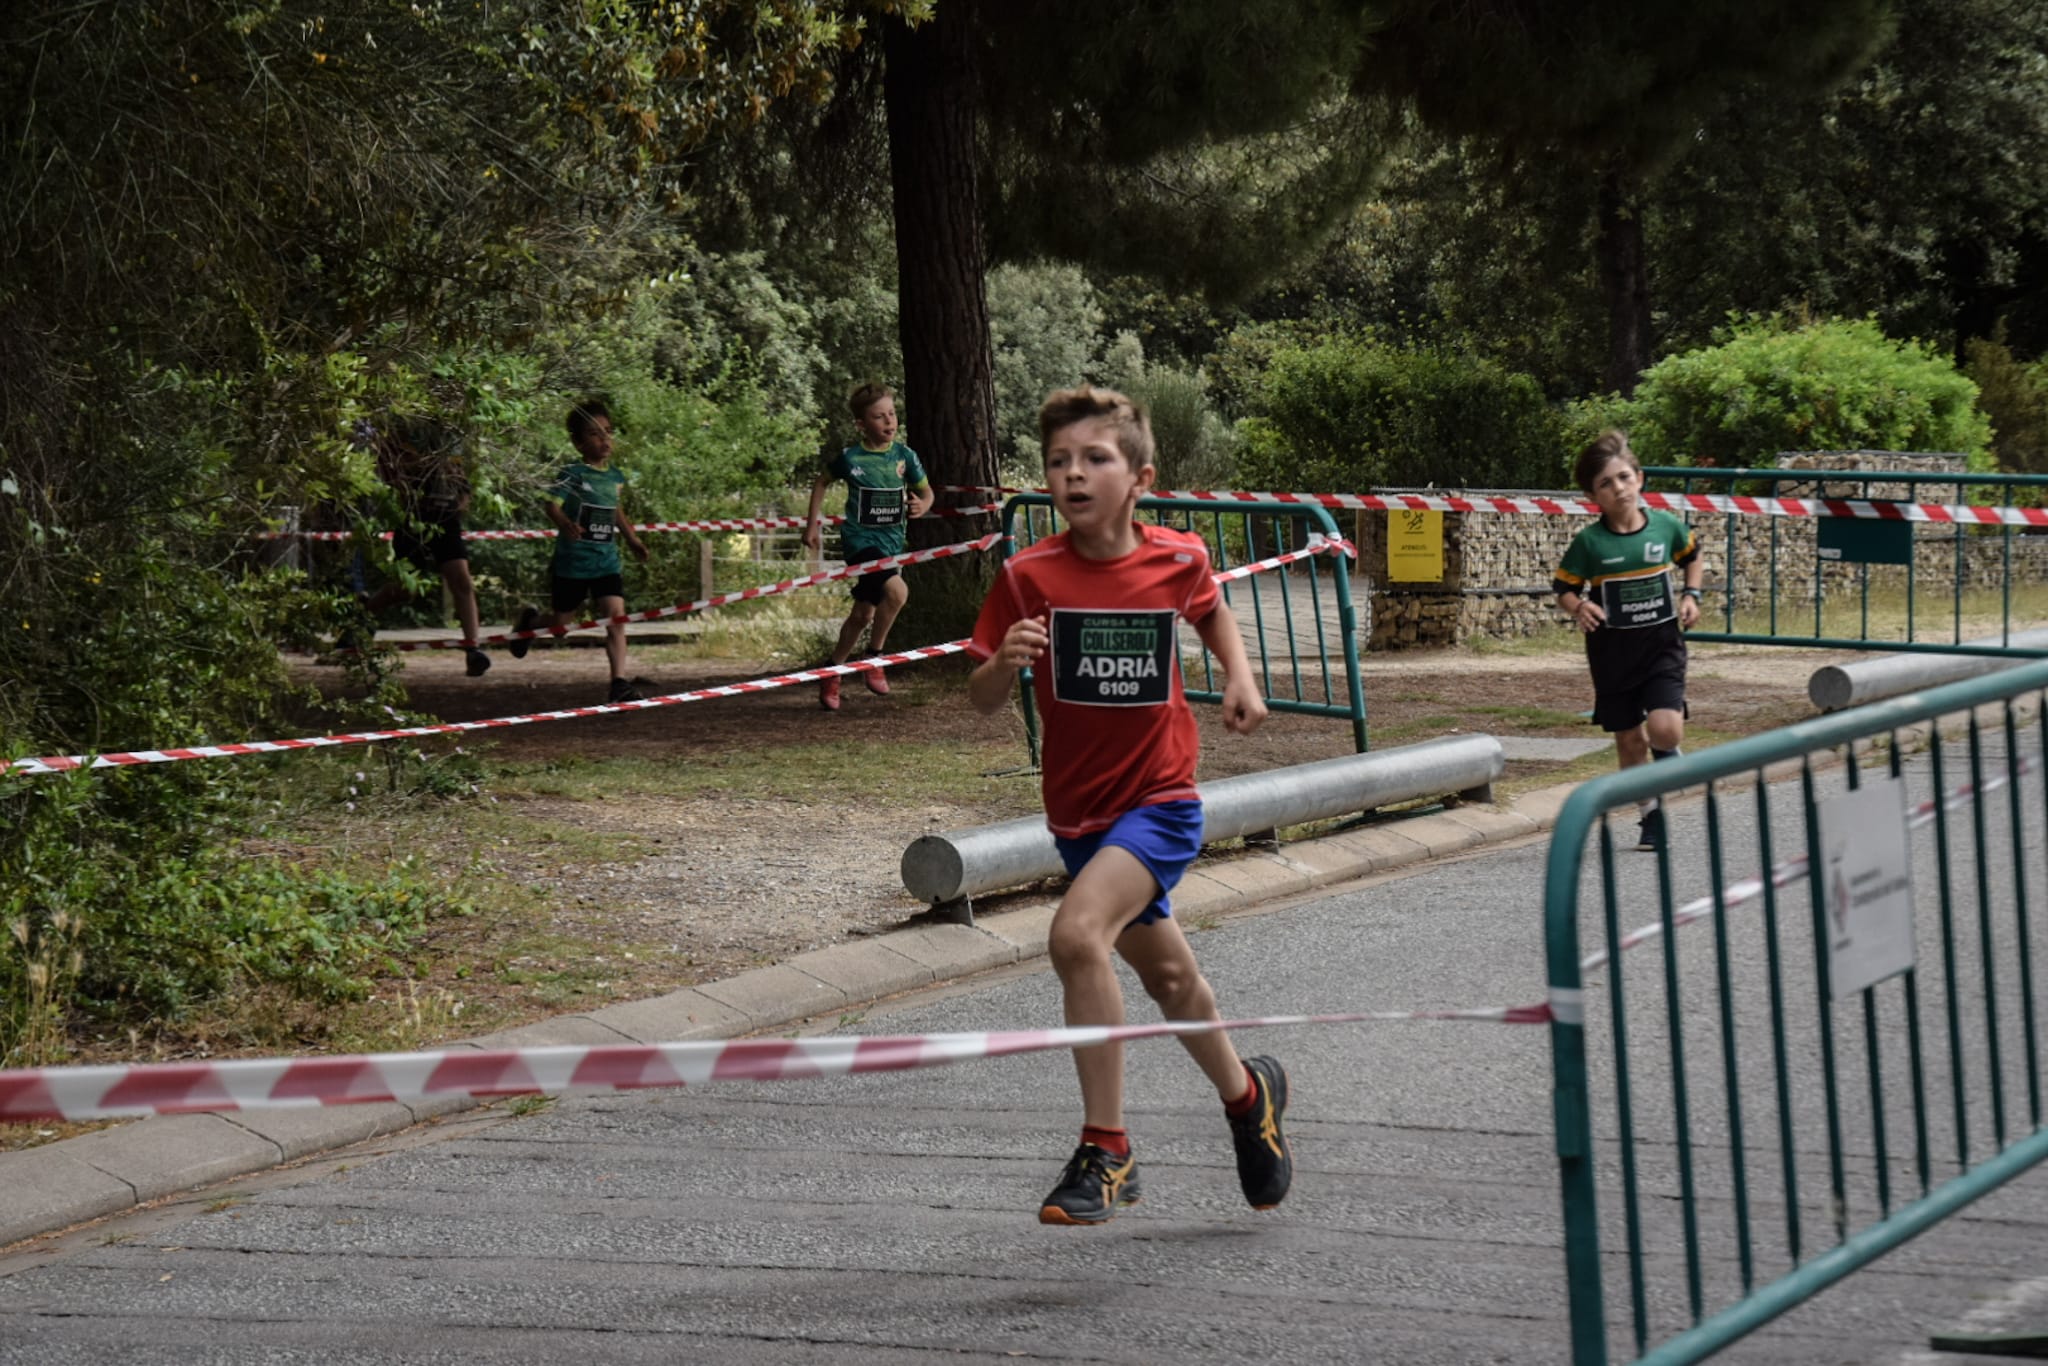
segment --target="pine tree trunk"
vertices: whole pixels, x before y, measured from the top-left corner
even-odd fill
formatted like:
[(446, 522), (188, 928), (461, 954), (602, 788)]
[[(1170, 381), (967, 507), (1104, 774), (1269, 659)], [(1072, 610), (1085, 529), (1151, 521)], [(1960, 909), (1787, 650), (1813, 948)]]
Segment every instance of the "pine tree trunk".
[[(937, 18), (913, 29), (897, 19), (886, 22), (884, 79), (898, 262), (899, 331), (905, 369), (904, 417), (907, 434), (935, 484), (994, 485), (999, 482), (983, 230), (978, 193), (975, 84), (970, 9), (950, 6)], [(912, 569), (916, 621), (937, 630), (963, 635), (991, 574), (992, 556), (952, 558)], [(992, 521), (945, 518), (912, 523), (913, 548), (964, 540), (991, 527)]]
[(1598, 231), (1595, 244), (1599, 278), (1609, 317), (1609, 352), (1606, 379), (1608, 389), (1632, 396), (1640, 377), (1652, 360), (1652, 327), (1646, 252), (1639, 204), (1626, 175), (1616, 168), (1602, 175), (1598, 198)]

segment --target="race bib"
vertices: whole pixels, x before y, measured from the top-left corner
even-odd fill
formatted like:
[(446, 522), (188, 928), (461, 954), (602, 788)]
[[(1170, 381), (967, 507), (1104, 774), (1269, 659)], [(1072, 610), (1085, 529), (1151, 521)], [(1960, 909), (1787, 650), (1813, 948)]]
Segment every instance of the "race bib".
[(854, 521), (858, 526), (875, 528), (900, 526), (905, 520), (905, 489), (901, 486), (876, 488), (859, 485), (852, 486)]
[(1156, 706), (1170, 701), (1175, 660), (1175, 613), (1172, 609), (1152, 611), (1113, 611), (1055, 608), (1052, 613), (1052, 659), (1054, 696), (1061, 701), (1085, 705)]
[(1600, 603), (1606, 613), (1605, 627), (1624, 630), (1651, 627), (1675, 621), (1678, 615), (1671, 572), (1667, 569), (1646, 577), (1604, 580), (1599, 586)]
[(578, 510), (578, 523), (582, 530), (584, 539), (596, 543), (608, 543), (614, 539), (616, 526), (616, 508), (584, 504)]

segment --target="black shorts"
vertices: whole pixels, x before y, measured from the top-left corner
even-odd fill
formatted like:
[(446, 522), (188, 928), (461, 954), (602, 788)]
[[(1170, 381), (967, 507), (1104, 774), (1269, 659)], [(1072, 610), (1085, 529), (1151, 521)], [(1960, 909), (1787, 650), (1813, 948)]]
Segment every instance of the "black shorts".
[(441, 564), (457, 560), (468, 560), (460, 515), (452, 515), (443, 520), (427, 523), (424, 533), (410, 525), (402, 524), (394, 529), (393, 549), (396, 556), (412, 563), (423, 572), (436, 573)]
[(882, 602), (887, 582), (899, 576), (899, 570), (892, 568), (862, 575), (852, 584), (851, 595), (854, 601), (877, 607)]
[(551, 607), (556, 612), (566, 612), (579, 608), (587, 599), (593, 602), (608, 597), (624, 598), (622, 574), (612, 574), (591, 578), (568, 578), (554, 575), (551, 580)]
[(1687, 656), (1682, 640), (1642, 655), (1625, 680), (1610, 680), (1605, 687), (1597, 675), (1593, 721), (1610, 734), (1637, 728), (1655, 710), (1675, 710), (1687, 715), (1685, 696)]

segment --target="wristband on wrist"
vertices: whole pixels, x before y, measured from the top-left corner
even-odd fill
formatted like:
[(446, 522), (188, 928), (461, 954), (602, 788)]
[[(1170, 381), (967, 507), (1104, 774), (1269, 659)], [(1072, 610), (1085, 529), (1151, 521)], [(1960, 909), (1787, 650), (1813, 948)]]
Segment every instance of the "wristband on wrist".
[(1698, 600), (1703, 599), (1703, 590), (1700, 588), (1688, 586), (1682, 589), (1682, 596)]

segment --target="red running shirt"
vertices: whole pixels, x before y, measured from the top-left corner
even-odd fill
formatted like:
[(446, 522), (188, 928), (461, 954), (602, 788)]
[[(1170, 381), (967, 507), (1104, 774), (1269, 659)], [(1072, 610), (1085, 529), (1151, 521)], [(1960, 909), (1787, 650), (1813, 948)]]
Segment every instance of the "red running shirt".
[(1177, 619), (1199, 624), (1220, 602), (1205, 544), (1197, 534), (1135, 523), (1141, 544), (1128, 555), (1109, 561), (1088, 560), (1074, 551), (1065, 532), (1046, 538), (1007, 560), (983, 605), (967, 651), (983, 661), (995, 655), (1012, 624), (1027, 618), (1045, 616), (1053, 641), (1034, 669), (1035, 700), (1044, 727), (1042, 791), (1048, 826), (1058, 836), (1073, 837), (1104, 829), (1133, 808), (1167, 801), (1196, 799), (1197, 728), (1180, 677)]

